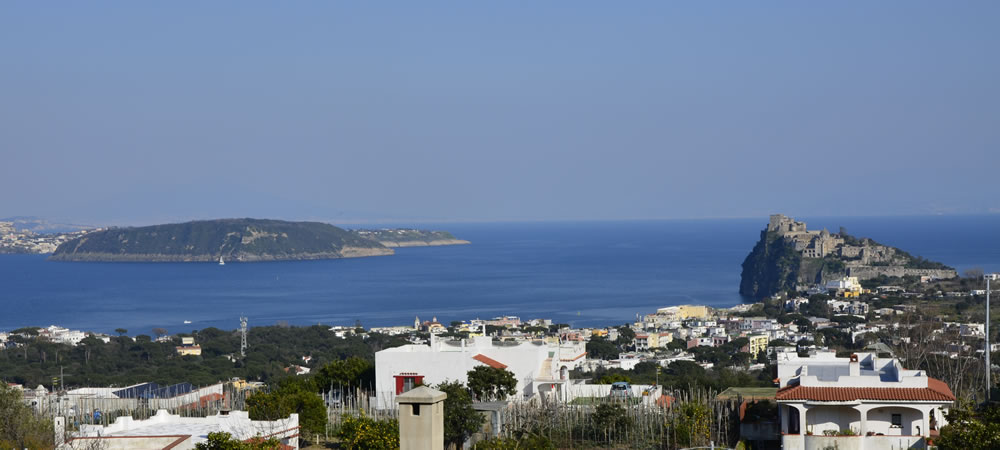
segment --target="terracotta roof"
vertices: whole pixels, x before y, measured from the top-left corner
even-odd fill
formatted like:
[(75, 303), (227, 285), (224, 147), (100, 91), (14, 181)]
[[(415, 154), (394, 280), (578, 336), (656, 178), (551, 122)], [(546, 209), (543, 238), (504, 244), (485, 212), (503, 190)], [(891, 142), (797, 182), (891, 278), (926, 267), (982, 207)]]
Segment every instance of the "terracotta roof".
[(927, 388), (879, 388), (857, 387), (815, 387), (791, 386), (779, 389), (776, 395), (776, 400), (804, 400), (838, 402), (862, 400), (932, 401), (955, 401), (955, 396), (945, 383), (933, 378), (929, 380)]
[(564, 358), (560, 360), (562, 361), (573, 361), (581, 358), (587, 355), (589, 353), (585, 352), (573, 358), (568, 359)]
[(491, 367), (499, 369), (504, 369), (508, 367), (508, 366), (486, 356), (481, 354), (477, 354), (472, 358), (478, 361)]

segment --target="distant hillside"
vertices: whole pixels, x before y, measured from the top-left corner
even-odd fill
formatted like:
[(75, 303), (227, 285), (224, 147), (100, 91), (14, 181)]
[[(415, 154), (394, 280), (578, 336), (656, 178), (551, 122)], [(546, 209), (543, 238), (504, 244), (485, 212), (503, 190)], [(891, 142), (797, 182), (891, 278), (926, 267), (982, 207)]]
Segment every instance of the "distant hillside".
[(933, 278), (946, 279), (958, 276), (954, 269), (938, 262), (929, 261), (896, 248), (880, 244), (870, 239), (851, 236), (843, 229), (834, 234), (826, 230), (808, 230), (805, 223), (782, 215), (772, 215), (767, 228), (761, 232), (761, 238), (743, 262), (740, 289), (740, 294), (758, 298), (789, 290), (803, 290), (815, 284), (821, 284), (847, 276), (853, 276), (863, 280), (880, 277), (929, 276)]
[(59, 246), (49, 259), (59, 261), (216, 261), (221, 257), (228, 261), (262, 261), (324, 259), (385, 255), (393, 254), (393, 250), (373, 241), (329, 224), (314, 222), (295, 222), (255, 219), (221, 219), (140, 227), (116, 228), (93, 232), (66, 242)]
[(384, 228), (382, 229), (366, 229), (348, 230), (360, 237), (373, 240), (387, 247), (441, 246), (446, 245), (456, 245), (469, 244), (469, 241), (458, 239), (449, 232), (443, 231), (431, 231), (412, 229), (398, 229)]

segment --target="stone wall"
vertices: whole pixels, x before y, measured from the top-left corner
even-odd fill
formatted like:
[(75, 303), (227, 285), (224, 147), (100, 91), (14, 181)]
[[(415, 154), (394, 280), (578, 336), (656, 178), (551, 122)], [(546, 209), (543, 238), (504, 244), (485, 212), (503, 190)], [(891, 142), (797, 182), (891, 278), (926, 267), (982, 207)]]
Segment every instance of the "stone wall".
[(928, 276), (940, 279), (947, 279), (957, 277), (957, 271), (949, 269), (914, 269), (901, 266), (853, 266), (848, 268), (848, 275), (857, 277), (862, 280), (876, 278), (882, 275), (892, 277), (915, 276)]

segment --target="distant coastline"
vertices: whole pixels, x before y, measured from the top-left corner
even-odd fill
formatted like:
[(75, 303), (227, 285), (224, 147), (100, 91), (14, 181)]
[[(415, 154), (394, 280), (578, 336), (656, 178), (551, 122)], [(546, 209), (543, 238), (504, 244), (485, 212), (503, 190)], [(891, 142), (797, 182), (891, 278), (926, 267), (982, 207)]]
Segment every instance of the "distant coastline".
[(438, 246), (463, 245), (470, 244), (470, 241), (458, 239), (439, 239), (441, 240), (423, 241), (407, 241), (403, 242), (379, 241), (383, 246), (392, 248), (405, 247), (415, 247)]
[(141, 227), (111, 228), (86, 233), (61, 243), (49, 259), (53, 261), (96, 262), (254, 262), (337, 259), (392, 255), (395, 247), (418, 247), (469, 244), (447, 232), (409, 229), (345, 230), (329, 224), (317, 222), (293, 222), (264, 219), (218, 219)]
[(464, 245), (471, 243), (466, 240), (458, 239), (449, 232), (445, 231), (432, 231), (402, 228), (383, 228), (381, 229), (358, 229), (349, 231), (361, 237), (375, 241), (388, 248), (437, 246)]
[[(283, 263), (233, 264), (215, 268), (213, 263), (124, 264), (109, 269), (104, 263), (75, 264), (47, 262), (45, 255), (0, 255), (0, 281), (13, 311), (0, 317), (0, 329), (11, 329), (26, 324), (53, 325), (112, 333), (116, 327), (139, 330), (193, 319), (183, 330), (211, 327), (231, 329), (242, 311), (256, 324), (271, 324), (283, 319), (294, 325), (321, 323), (384, 326), (412, 322), (414, 316), (436, 316), (445, 324), (454, 319), (517, 314), (585, 327), (634, 320), (637, 313), (669, 305), (688, 304), (729, 307), (756, 299), (739, 296), (740, 265), (757, 240), (766, 220), (754, 219), (671, 221), (434, 224), (427, 227), (446, 229), (474, 244), (454, 247), (397, 248), (395, 257), (321, 260)], [(812, 227), (836, 230), (839, 225), (880, 242), (953, 266), (959, 273), (978, 267), (987, 272), (999, 272), (995, 251), (1000, 247), (1000, 217), (992, 216), (806, 218)]]

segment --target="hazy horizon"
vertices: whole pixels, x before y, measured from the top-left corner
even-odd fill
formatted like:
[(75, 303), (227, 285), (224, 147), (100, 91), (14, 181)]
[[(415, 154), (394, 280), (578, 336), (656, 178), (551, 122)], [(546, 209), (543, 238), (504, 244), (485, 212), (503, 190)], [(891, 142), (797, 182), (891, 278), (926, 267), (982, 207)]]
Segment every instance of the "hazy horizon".
[(185, 4), (110, 3), (49, 4), (33, 2), (0, 4), (0, 51), (4, 56), (0, 116), (0, 216), (30, 216), (95, 225), (134, 225), (228, 217), (251, 217), (325, 221), (339, 224), (754, 218), (778, 212), (797, 217), (1000, 214), (996, 175), (1000, 167), (1000, 64), (1000, 3), (900, 1), (848, 5), (803, 3), (731, 4), (637, 2), (614, 4), (584, 1), (571, 3), (339, 3), (277, 5), (260, 2)]
[[(261, 219), (328, 223), (345, 228), (364, 227), (408, 227), (460, 225), (520, 224), (593, 223), (663, 222), (708, 221), (759, 221), (762, 228), (767, 225), (768, 215), (758, 216), (651, 218), (570, 219), (502, 220), (440, 220), (406, 219), (336, 220), (312, 217), (269, 217), (263, 216), (203, 217), (181, 218), (161, 220), (126, 222), (88, 222), (54, 219), (35, 216), (15, 216), (0, 216), (0, 220), (8, 220), (13, 218), (43, 220), (52, 224), (92, 227), (114, 226), (119, 227), (137, 227), (162, 224), (223, 219)], [(774, 212), (774, 214), (784, 214), (797, 220), (807, 222), (810, 229), (828, 228), (835, 233), (841, 224), (830, 221), (868, 219), (887, 219), (972, 218), (976, 217), (993, 218), (1000, 216), (996, 213), (917, 214), (873, 215), (796, 215), (783, 212)], [(821, 221), (825, 224), (815, 227), (816, 221)]]

